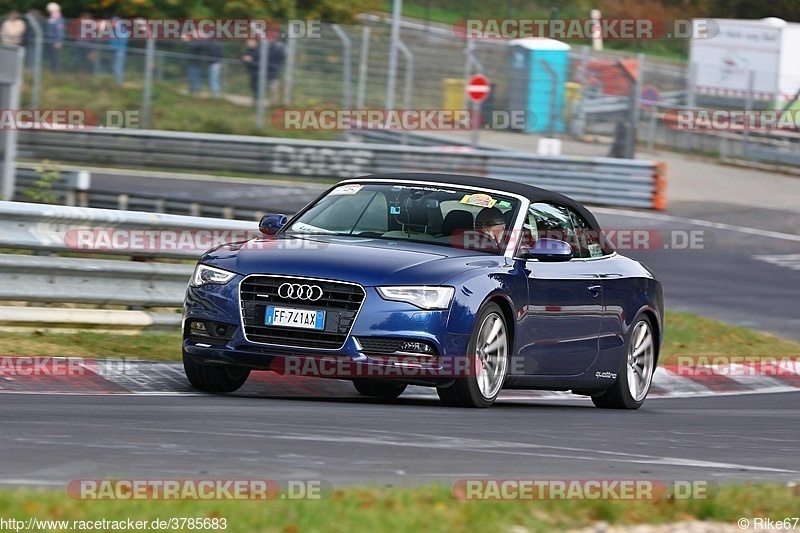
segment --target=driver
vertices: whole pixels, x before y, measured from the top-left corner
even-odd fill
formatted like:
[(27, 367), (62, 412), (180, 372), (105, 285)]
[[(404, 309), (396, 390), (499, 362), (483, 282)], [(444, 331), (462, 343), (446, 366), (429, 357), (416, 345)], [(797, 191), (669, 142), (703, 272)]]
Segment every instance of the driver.
[(475, 229), (485, 237), (481, 240), (490, 247), (499, 249), (504, 238), (506, 228), (506, 224), (502, 212), (495, 207), (488, 207), (481, 210), (476, 217), (475, 224)]

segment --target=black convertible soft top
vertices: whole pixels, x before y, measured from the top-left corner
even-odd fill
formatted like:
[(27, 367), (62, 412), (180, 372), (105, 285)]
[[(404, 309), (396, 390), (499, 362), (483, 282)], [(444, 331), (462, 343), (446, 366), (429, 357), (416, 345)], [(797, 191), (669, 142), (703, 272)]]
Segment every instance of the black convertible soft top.
[(430, 181), (430, 182), (481, 188), (489, 188), (517, 194), (525, 197), (532, 202), (549, 202), (569, 207), (573, 209), (585, 218), (595, 231), (600, 229), (599, 225), (591, 212), (578, 202), (562, 194), (531, 185), (495, 178), (476, 176), (438, 173), (392, 173), (367, 175), (346, 180), (350, 182), (363, 180), (380, 179), (403, 181)]

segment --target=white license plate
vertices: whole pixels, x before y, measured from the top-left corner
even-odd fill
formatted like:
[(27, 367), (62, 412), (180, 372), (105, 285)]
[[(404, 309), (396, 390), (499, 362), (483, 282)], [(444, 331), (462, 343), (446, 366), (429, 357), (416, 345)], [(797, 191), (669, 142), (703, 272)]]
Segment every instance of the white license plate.
[(325, 311), (306, 310), (291, 308), (267, 306), (265, 316), (265, 325), (270, 326), (278, 326), (304, 328), (308, 329), (323, 330), (325, 321)]

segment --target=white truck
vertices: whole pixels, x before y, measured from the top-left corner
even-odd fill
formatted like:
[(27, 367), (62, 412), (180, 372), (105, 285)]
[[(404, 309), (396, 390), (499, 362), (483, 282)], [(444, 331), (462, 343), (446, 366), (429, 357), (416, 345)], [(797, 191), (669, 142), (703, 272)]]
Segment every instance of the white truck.
[[(752, 86), (752, 97), (754, 102), (762, 101), (760, 107), (781, 109), (794, 98), (800, 87), (800, 23), (790, 23), (778, 18), (768, 18), (759, 20), (719, 19), (694, 19), (690, 51), (690, 63), (695, 73), (694, 94), (741, 100), (747, 98), (748, 88)], [(796, 101), (792, 107), (800, 105)]]

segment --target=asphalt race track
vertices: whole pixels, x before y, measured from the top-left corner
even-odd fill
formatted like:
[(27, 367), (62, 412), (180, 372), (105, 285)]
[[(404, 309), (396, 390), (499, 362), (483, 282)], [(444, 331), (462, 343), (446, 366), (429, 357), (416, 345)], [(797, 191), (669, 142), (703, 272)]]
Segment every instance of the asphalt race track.
[[(800, 392), (681, 398), (651, 398), (636, 413), (596, 410), (588, 399), (503, 398), (489, 410), (445, 409), (435, 398), (409, 394), (390, 402), (359, 397), (349, 384), (336, 382), (294, 394), (246, 393), (229, 396), (196, 395), (165, 391), (152, 394), (0, 394), (0, 450), (0, 484), (62, 487), (72, 479), (116, 477), (143, 478), (227, 478), (322, 479), (336, 485), (362, 483), (402, 485), (480, 477), (511, 478), (703, 480), (715, 482), (800, 479), (800, 457), (797, 452)], [(690, 311), (800, 340), (797, 289), (800, 284), (800, 238), (787, 213), (737, 211), (681, 205), (669, 215), (610, 209), (594, 209), (604, 229), (649, 231), (654, 240), (645, 249), (619, 250), (650, 265), (665, 285), (667, 309)], [(243, 208), (275, 195), (261, 184), (256, 195), (251, 185), (211, 184), (206, 188), (166, 179), (159, 186), (179, 198), (215, 197), (218, 191)], [(315, 195), (316, 186), (283, 192), (281, 207), (290, 212)], [(702, 236), (702, 246), (684, 249), (674, 244), (691, 232)], [(123, 180), (113, 178), (124, 192)]]
[(137, 396), (1, 395), (2, 417), (0, 484), (62, 487), (71, 480), (113, 477), (142, 479), (213, 478), (251, 478), (324, 480), (336, 486), (359, 483), (400, 485), (483, 477), (518, 479), (610, 479), (699, 480), (715, 482), (799, 479), (796, 428), (800, 422), (799, 393), (683, 399), (649, 399), (639, 412), (600, 411), (587, 400), (561, 401), (500, 401), (487, 411), (446, 408), (433, 399), (400, 399), (386, 403), (353, 395), (335, 397)]

